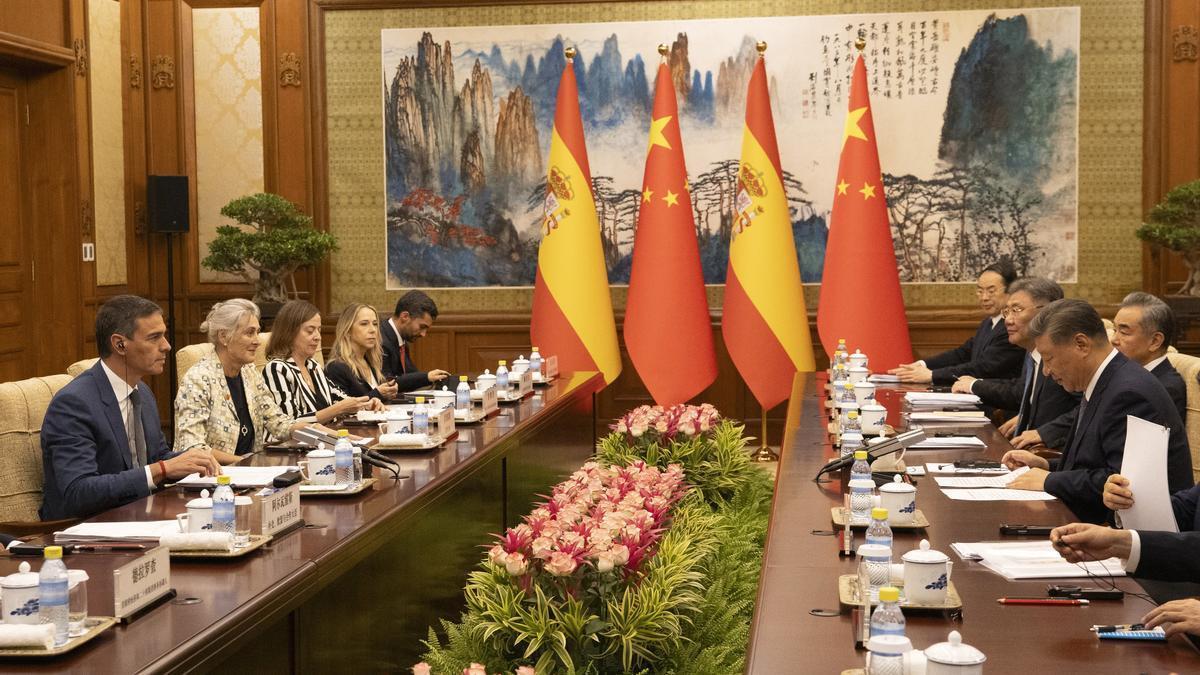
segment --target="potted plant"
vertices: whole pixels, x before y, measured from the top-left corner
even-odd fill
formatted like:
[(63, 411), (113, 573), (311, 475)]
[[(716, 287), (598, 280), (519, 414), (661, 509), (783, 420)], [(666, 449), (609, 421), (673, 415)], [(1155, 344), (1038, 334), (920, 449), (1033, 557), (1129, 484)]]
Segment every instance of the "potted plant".
[(255, 287), (253, 301), (269, 316), (274, 316), (270, 310), (288, 300), (285, 285), (298, 267), (317, 263), (337, 247), (337, 240), (332, 234), (311, 228), (312, 218), (302, 213), (295, 204), (278, 195), (267, 193), (259, 193), (234, 199), (221, 209), (221, 214), (243, 226), (224, 225), (217, 228), (217, 237), (209, 243), (209, 255), (200, 263), (210, 270), (240, 274)]
[(1189, 278), (1180, 290), (1179, 295), (1200, 296), (1200, 179), (1176, 186), (1167, 193), (1161, 202), (1150, 211), (1146, 222), (1135, 232), (1138, 237), (1151, 245), (1180, 253), (1189, 269)]

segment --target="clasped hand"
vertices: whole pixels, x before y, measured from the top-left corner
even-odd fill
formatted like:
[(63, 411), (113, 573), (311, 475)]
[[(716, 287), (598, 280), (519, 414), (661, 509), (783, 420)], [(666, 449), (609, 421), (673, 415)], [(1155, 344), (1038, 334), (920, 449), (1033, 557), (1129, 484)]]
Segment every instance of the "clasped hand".
[(911, 383), (930, 383), (932, 380), (932, 370), (919, 363), (912, 363), (908, 364), (901, 364), (898, 368), (890, 369), (887, 373), (899, 376), (902, 382)]

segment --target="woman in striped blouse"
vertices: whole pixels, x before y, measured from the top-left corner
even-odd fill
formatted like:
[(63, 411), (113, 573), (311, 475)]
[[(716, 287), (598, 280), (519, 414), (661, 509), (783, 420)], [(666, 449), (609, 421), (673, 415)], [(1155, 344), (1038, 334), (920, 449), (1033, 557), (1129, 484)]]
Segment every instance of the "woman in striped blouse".
[(329, 382), (323, 369), (314, 357), (321, 348), (321, 319), (318, 309), (306, 300), (291, 300), (281, 307), (275, 319), (267, 349), (268, 362), (264, 370), (264, 381), (284, 412), (294, 419), (306, 416), (314, 416), (318, 422), (324, 423), (340, 415), (364, 409), (383, 410), (380, 401), (365, 396), (355, 397), (348, 396)]

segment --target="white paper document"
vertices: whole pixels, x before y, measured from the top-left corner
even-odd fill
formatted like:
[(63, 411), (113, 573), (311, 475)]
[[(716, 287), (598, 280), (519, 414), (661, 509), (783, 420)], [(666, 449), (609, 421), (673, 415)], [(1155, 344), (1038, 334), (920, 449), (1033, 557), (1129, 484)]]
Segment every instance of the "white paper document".
[(1014, 480), (1028, 471), (1029, 467), (1021, 467), (1015, 470), (999, 476), (960, 477), (938, 476), (933, 477), (935, 481), (941, 488), (1006, 488)]
[(1068, 562), (1060, 556), (1048, 539), (1032, 541), (958, 543), (952, 543), (951, 548), (962, 557), (969, 560), (978, 560), (986, 567), (1010, 580), (1037, 579), (1124, 576), (1125, 572), (1122, 562), (1116, 558), (1077, 564)]
[(1123, 460), (1120, 473), (1130, 481), (1129, 488), (1134, 493), (1135, 503), (1130, 509), (1119, 511), (1120, 523), (1127, 529), (1179, 532), (1171, 502), (1167, 474), (1167, 455), (1170, 429), (1128, 414)]
[[(282, 473), (298, 468), (293, 466), (276, 466), (256, 467), (226, 466), (222, 468), (222, 473), (230, 476), (232, 485), (239, 487), (263, 487), (271, 484), (274, 478)], [(198, 485), (207, 486), (216, 484), (215, 476), (202, 477), (197, 473), (193, 473), (178, 481), (177, 485)]]
[(934, 436), (911, 446), (910, 450), (956, 448), (977, 448), (982, 449), (986, 448), (986, 443), (977, 437), (973, 436), (962, 436), (942, 437)]
[(977, 468), (960, 468), (955, 466), (953, 462), (927, 462), (926, 467), (927, 471), (932, 474), (987, 474), (991, 475), (1008, 474), (1009, 470), (1005, 467), (981, 469)]
[(884, 373), (876, 373), (869, 376), (868, 380), (874, 383), (900, 383), (901, 379), (899, 375), (896, 375)]
[(989, 420), (982, 411), (963, 411), (959, 412), (945, 411), (913, 411), (909, 418), (911, 422), (948, 422), (960, 424), (988, 424)]
[(963, 406), (978, 405), (982, 402), (979, 397), (973, 394), (965, 393), (933, 392), (907, 392), (904, 397), (910, 404), (931, 406), (936, 405)]
[(994, 488), (990, 487), (975, 489), (943, 489), (943, 493), (951, 499), (969, 501), (1045, 501), (1057, 499), (1047, 492), (1004, 488)]
[(143, 540), (157, 540), (164, 534), (178, 534), (180, 530), (178, 521), (174, 519), (159, 521), (84, 522), (53, 534), (56, 543), (81, 543), (101, 541)]

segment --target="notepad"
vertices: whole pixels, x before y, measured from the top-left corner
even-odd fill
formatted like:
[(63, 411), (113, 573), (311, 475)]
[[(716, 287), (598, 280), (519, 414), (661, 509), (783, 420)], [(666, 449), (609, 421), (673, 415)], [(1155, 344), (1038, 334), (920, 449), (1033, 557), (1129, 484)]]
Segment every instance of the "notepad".
[[(254, 467), (246, 467), (226, 466), (222, 468), (222, 473), (230, 476), (232, 486), (237, 487), (262, 487), (272, 484), (275, 477), (287, 471), (297, 469), (293, 466), (282, 466)], [(215, 476), (202, 477), (197, 473), (193, 473), (178, 481), (178, 485), (197, 488), (215, 486), (216, 482)]]
[(1011, 482), (1028, 471), (1028, 467), (1022, 467), (1000, 476), (961, 477), (941, 476), (935, 476), (934, 480), (941, 488), (1007, 488)]
[(869, 376), (868, 380), (874, 383), (900, 383), (902, 378), (898, 375), (883, 373), (877, 373)]
[(928, 406), (934, 405), (963, 406), (978, 405), (982, 402), (977, 395), (966, 393), (928, 392), (907, 392), (904, 397), (910, 404)]
[(977, 437), (973, 436), (954, 436), (950, 437), (942, 436), (933, 436), (910, 447), (913, 450), (958, 448), (986, 448), (986, 443)]
[(1053, 495), (1043, 491), (990, 487), (975, 489), (943, 489), (943, 494), (951, 499), (969, 501), (1048, 501), (1056, 499)]
[(960, 424), (986, 424), (990, 422), (983, 411), (965, 411), (961, 412), (943, 411), (913, 411), (910, 416), (910, 421), (927, 423), (934, 422), (946, 422)]
[(1164, 630), (1160, 627), (1146, 630), (1125, 630), (1098, 632), (1096, 636), (1100, 639), (1136, 640), (1159, 641), (1166, 641), (1167, 637)]

